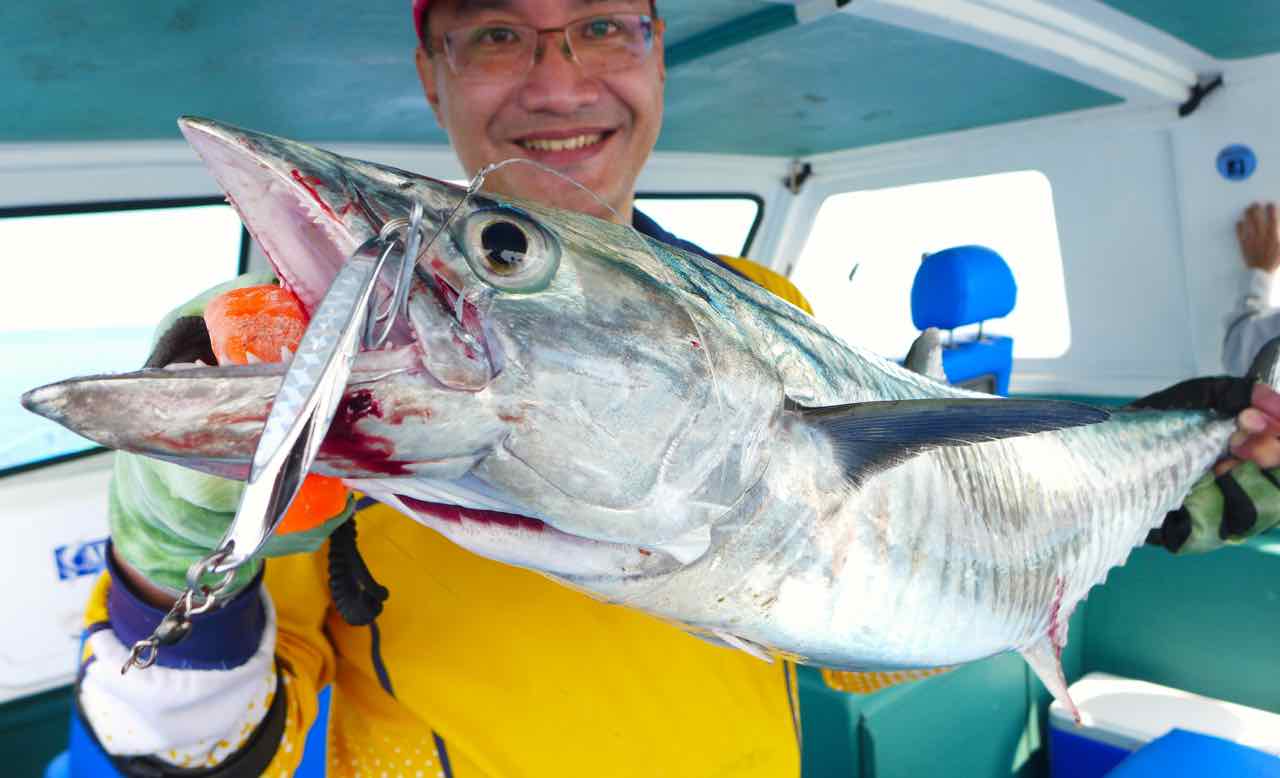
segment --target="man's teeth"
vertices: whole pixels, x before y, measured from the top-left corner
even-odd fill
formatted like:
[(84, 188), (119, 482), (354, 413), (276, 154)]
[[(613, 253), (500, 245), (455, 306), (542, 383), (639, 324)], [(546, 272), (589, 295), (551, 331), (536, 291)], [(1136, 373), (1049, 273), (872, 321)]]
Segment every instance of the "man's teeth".
[(603, 133), (593, 133), (560, 139), (528, 139), (520, 141), (520, 145), (530, 150), (537, 151), (559, 151), (572, 150), (599, 143), (604, 137)]

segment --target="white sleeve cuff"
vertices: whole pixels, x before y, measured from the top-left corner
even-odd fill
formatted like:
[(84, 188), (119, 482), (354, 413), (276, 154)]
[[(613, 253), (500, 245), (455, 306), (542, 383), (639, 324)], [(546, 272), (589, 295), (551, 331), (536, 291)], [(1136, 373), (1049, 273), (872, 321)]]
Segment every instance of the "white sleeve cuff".
[(275, 665), (276, 617), (272, 602), (263, 591), (266, 624), (258, 650), (246, 663), (228, 670), (177, 669), (155, 665), (144, 670), (134, 669), (123, 676), (120, 671), (130, 651), (111, 630), (101, 630), (87, 639), (92, 656), (79, 687), (80, 703), (88, 724), (96, 734), (104, 750), (115, 756), (151, 756), (181, 767), (214, 767), (243, 747), (264, 718), (278, 689)]
[(1243, 292), (1245, 297), (1264, 307), (1269, 307), (1274, 277), (1274, 273), (1269, 272), (1255, 268), (1249, 268), (1243, 282), (1244, 287)]

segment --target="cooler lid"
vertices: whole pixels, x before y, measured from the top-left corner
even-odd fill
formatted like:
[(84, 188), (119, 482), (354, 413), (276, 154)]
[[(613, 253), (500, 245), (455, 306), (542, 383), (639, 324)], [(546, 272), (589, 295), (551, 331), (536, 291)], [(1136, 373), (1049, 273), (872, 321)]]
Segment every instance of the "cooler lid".
[(1064, 705), (1055, 700), (1050, 706), (1050, 725), (1062, 732), (1070, 732), (1132, 751), (1177, 727), (1222, 738), (1280, 756), (1280, 715), (1266, 711), (1147, 682), (1096, 672), (1087, 674), (1068, 688), (1082, 716), (1083, 726), (1077, 727)]

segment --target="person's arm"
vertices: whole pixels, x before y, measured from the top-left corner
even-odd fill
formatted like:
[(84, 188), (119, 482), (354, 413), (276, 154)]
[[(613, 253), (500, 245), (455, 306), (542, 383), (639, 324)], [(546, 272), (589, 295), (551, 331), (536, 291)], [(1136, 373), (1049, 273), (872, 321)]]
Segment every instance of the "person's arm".
[[(248, 564), (233, 586), (238, 592), (226, 605), (194, 618), (192, 633), (178, 644), (162, 648), (155, 665), (121, 674), (132, 643), (150, 635), (184, 586), (185, 570), (215, 546), (234, 514), (243, 485), (130, 454), (117, 453), (108, 503), (111, 534), (108, 571), (96, 587), (85, 616), (84, 659), (77, 684), (74, 728), (86, 736), (72, 739), (71, 765), (110, 764), (123, 775), (164, 776), (199, 767), (207, 775), (288, 774), (301, 758), (307, 729), (317, 710), (316, 694), (332, 673), (333, 651), (321, 628), (329, 601), (324, 562), (314, 554), (329, 533), (351, 515), (355, 501), (349, 498), (338, 514), (313, 529), (271, 538), (263, 556), (302, 554), (275, 562), (286, 571), (287, 591), (278, 609), (262, 587), (262, 562)], [(181, 308), (165, 321), (200, 314), (209, 294)], [(248, 277), (221, 288), (258, 283), (263, 279)]]
[(1280, 266), (1280, 223), (1277, 219), (1276, 205), (1254, 203), (1244, 213), (1235, 226), (1242, 259), (1247, 269), (1241, 293), (1236, 305), (1227, 317), (1223, 343), (1222, 361), (1227, 372), (1234, 375), (1244, 375), (1258, 350), (1270, 340), (1280, 335), (1280, 310), (1271, 306), (1270, 301), (1275, 270)]

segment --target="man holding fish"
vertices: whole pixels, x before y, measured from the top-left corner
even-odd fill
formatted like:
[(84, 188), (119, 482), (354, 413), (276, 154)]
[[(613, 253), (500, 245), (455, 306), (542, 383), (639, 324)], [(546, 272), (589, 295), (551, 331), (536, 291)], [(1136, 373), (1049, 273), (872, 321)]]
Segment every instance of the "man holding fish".
[[(328, 737), (328, 773), (455, 776), (696, 775), (774, 776), (799, 774), (799, 714), (793, 665), (715, 646), (644, 614), (603, 603), (526, 571), (475, 556), (380, 505), (368, 505), (319, 481), (308, 486), (311, 508), (301, 507), (266, 551), (277, 559), (240, 577), (240, 593), (226, 606), (196, 619), (192, 635), (161, 653), (156, 666), (121, 677), (118, 669), (131, 641), (150, 632), (179, 592), (186, 568), (210, 550), (235, 510), (239, 485), (128, 454), (118, 454), (111, 496), (112, 564), (89, 607), (89, 660), (79, 683), (77, 725), (93, 736), (78, 743), (73, 760), (106, 757), (125, 774), (286, 775), (297, 767), (322, 687), (334, 690)], [(415, 58), (428, 102), (469, 174), (500, 160), (523, 157), (564, 172), (603, 200), (531, 165), (511, 165), (488, 175), (485, 189), (632, 225), (649, 237), (696, 251), (633, 209), (635, 182), (659, 135), (664, 87), (663, 24), (650, 0), (415, 0), (412, 14), (421, 42)], [(1280, 466), (1280, 396), (1260, 385), (1239, 421), (1233, 452), (1250, 463), (1224, 462), (1220, 481), (1205, 480), (1158, 534), (1171, 550), (1206, 549), (1225, 541), (1218, 529), (1228, 523), (1238, 537), (1253, 534), (1280, 520), (1280, 495), (1258, 468)], [(239, 279), (182, 307), (164, 325), (151, 365), (188, 361), (189, 332), (206, 332), (217, 360), (274, 361), (296, 342), (298, 311), (288, 294), (261, 277)], [(788, 282), (751, 263), (733, 261), (731, 268), (804, 307)], [(1223, 503), (1254, 516), (1223, 521)], [(358, 517), (363, 556), (356, 554), (352, 514)]]

